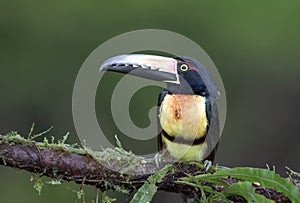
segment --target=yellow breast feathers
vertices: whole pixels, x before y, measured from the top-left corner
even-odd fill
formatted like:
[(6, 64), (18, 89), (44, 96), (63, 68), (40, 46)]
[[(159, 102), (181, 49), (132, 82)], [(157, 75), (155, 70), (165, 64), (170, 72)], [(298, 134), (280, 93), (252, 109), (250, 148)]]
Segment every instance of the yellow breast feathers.
[(206, 135), (207, 131), (207, 125), (208, 123), (206, 113), (205, 98), (201, 96), (197, 95), (171, 95), (167, 94), (164, 99), (161, 105), (160, 110), (160, 123), (164, 131), (170, 136), (175, 138), (181, 138), (188, 141), (198, 139)]

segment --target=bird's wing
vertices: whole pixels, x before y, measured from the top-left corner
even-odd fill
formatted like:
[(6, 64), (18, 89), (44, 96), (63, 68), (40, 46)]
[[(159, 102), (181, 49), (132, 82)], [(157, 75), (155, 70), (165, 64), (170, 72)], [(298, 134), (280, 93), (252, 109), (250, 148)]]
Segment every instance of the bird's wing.
[(160, 92), (158, 99), (158, 101), (157, 116), (158, 114), (157, 119), (158, 133), (157, 138), (158, 150), (160, 151), (164, 149), (165, 147), (162, 141), (162, 137), (161, 132), (162, 134), (162, 128), (160, 122), (159, 113), (160, 115), (160, 107), (164, 98), (169, 92), (168, 90), (164, 89)]
[(209, 121), (208, 133), (207, 133), (206, 137), (206, 141), (208, 145), (208, 147), (209, 153), (205, 159), (206, 160), (213, 162), (218, 146), (218, 141), (220, 137), (220, 136), (219, 118), (217, 104), (214, 102), (212, 102), (210, 106), (211, 108), (210, 115), (208, 115)]

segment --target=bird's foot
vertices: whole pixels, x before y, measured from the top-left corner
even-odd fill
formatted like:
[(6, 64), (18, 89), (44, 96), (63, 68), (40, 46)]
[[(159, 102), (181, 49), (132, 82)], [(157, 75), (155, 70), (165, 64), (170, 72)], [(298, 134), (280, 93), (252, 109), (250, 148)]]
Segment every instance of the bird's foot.
[(162, 168), (161, 167), (162, 158), (162, 154), (158, 153), (154, 156), (154, 161), (157, 168), (158, 169)]
[(205, 172), (208, 172), (211, 166), (212, 166), (212, 162), (208, 160), (205, 160), (204, 163), (203, 167), (205, 168)]

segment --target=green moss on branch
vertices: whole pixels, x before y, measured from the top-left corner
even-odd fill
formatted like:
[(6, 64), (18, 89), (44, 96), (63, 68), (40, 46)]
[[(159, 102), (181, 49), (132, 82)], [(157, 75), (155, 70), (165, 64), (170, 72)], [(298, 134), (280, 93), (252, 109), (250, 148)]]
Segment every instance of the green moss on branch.
[[(146, 159), (124, 150), (120, 147), (113, 149), (109, 148), (100, 152), (96, 152), (84, 147), (66, 144), (67, 135), (57, 143), (46, 139), (42, 142), (36, 142), (30, 135), (27, 140), (15, 132), (2, 136), (0, 134), (0, 164), (6, 166), (25, 170), (39, 175), (53, 178), (59, 180), (73, 181), (80, 184), (93, 185), (103, 191), (111, 189), (127, 193), (139, 188), (148, 180), (149, 176), (158, 171), (154, 159)], [(173, 170), (167, 172), (163, 179), (155, 183), (158, 190), (163, 190), (173, 192), (180, 193), (187, 197), (200, 201), (205, 197), (216, 198), (220, 198), (225, 197), (234, 201), (245, 202), (247, 198), (253, 198), (250, 196), (244, 196), (240, 194), (230, 194), (233, 190), (233, 186), (229, 188), (231, 184), (246, 190), (251, 184), (234, 184), (242, 181), (243, 177), (246, 177), (248, 168), (240, 171), (233, 170), (232, 175), (239, 174), (236, 178), (230, 176), (231, 172), (229, 170), (220, 173), (221, 169), (213, 167), (207, 172), (204, 169), (202, 164), (196, 163), (175, 163)], [(263, 195), (278, 202), (291, 202), (284, 194), (270, 187), (267, 188), (253, 181), (253, 192)], [(300, 198), (298, 192), (293, 192), (291, 198)], [(258, 169), (257, 172), (262, 172), (261, 176), (271, 174)], [(297, 185), (299, 181), (293, 178), (292, 182)], [(294, 188), (290, 184), (289, 188)], [(297, 174), (295, 172), (291, 175)], [(220, 177), (214, 175), (219, 175)]]

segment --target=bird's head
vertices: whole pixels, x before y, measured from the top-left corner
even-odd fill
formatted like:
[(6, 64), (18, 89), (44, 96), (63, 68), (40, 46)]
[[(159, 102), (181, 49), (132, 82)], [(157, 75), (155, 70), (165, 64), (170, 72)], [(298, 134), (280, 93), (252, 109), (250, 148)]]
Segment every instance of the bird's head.
[(220, 95), (215, 85), (208, 72), (199, 62), (192, 58), (188, 57), (177, 57), (173, 58), (154, 55), (136, 54), (130, 54), (128, 55), (123, 55), (117, 56), (110, 58), (103, 63), (100, 68), (100, 72), (105, 70), (123, 73), (163, 82), (167, 83), (167, 88), (171, 93), (178, 94), (194, 94), (212, 98), (216, 98)]

